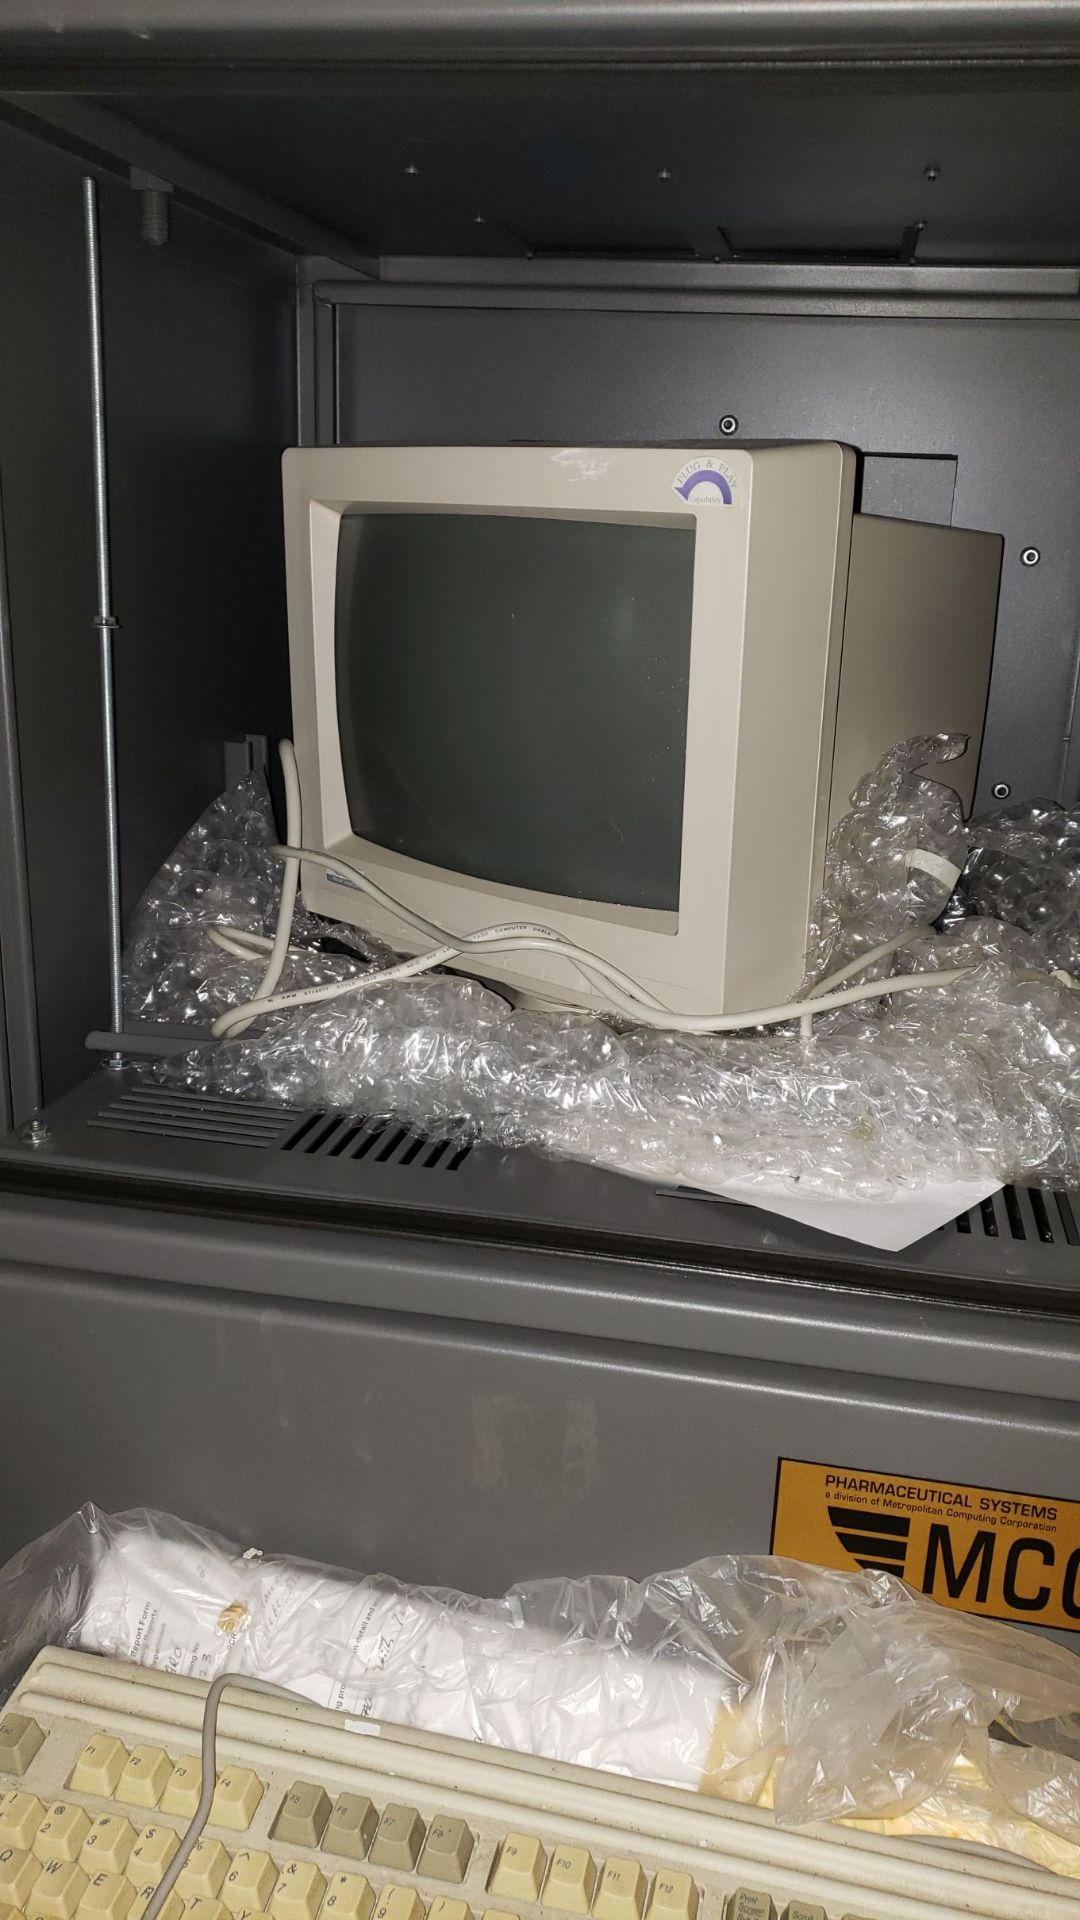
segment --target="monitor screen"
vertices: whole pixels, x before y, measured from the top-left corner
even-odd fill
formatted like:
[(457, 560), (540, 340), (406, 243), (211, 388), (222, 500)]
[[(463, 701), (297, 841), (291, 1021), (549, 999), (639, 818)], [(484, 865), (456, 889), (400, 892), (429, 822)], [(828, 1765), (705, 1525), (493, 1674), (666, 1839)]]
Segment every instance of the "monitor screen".
[(344, 513), (340, 524), (335, 629), (337, 702), (343, 770), (352, 828), (357, 835), (400, 854), (476, 879), (625, 907), (677, 910), (679, 896), (694, 554), (694, 527), (475, 513), (356, 510)]

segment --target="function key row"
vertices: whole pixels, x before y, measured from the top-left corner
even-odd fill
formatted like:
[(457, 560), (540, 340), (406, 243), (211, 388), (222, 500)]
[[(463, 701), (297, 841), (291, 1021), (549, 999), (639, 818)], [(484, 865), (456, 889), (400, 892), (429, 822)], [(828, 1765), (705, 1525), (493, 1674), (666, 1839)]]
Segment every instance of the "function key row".
[[(116, 1736), (103, 1732), (94, 1735), (80, 1754), (68, 1782), (70, 1790), (117, 1800), (121, 1804), (190, 1819), (198, 1806), (202, 1785), (202, 1768), (199, 1758), (187, 1754), (174, 1761), (163, 1749), (141, 1744), (128, 1750)], [(217, 1776), (210, 1822), (230, 1830), (243, 1832), (249, 1826), (263, 1799), (264, 1786), (251, 1769), (229, 1764)]]
[[(822, 1906), (797, 1899), (788, 1903), (779, 1914), (775, 1903), (769, 1893), (753, 1890), (741, 1889), (731, 1895), (724, 1908), (724, 1920), (828, 1920), (828, 1916)], [(842, 1920), (862, 1920), (861, 1916), (847, 1913)]]
[(300, 1845), (397, 1871), (412, 1872), (451, 1883), (462, 1883), (476, 1843), (472, 1831), (462, 1819), (437, 1813), (427, 1824), (415, 1807), (389, 1803), (380, 1816), (368, 1797), (344, 1791), (332, 1802), (322, 1785), (297, 1780), (286, 1795), (271, 1829), (271, 1837), (287, 1845)]
[(568, 1914), (592, 1915), (594, 1920), (654, 1920), (696, 1920), (699, 1902), (698, 1890), (689, 1873), (663, 1870), (656, 1874), (651, 1889), (642, 1866), (632, 1858), (610, 1857), (599, 1867), (588, 1849), (578, 1845), (556, 1845), (549, 1856), (540, 1840), (530, 1835), (510, 1832), (499, 1847), (488, 1883), (491, 1892), (501, 1897), (510, 1897)]

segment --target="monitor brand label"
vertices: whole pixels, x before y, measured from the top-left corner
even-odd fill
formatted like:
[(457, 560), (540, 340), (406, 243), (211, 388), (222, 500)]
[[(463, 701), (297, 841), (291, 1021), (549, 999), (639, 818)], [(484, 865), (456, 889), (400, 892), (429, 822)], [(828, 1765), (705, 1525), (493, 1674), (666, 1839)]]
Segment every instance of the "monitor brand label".
[(738, 489), (738, 479), (735, 473), (721, 461), (712, 456), (699, 456), (682, 467), (672, 481), (673, 491), (686, 501), (698, 505), (733, 505)]
[(852, 1573), (859, 1569), (887, 1571), (950, 1608), (1001, 1620), (1080, 1632), (1080, 1501), (785, 1458), (779, 1461), (774, 1507), (771, 1552)]

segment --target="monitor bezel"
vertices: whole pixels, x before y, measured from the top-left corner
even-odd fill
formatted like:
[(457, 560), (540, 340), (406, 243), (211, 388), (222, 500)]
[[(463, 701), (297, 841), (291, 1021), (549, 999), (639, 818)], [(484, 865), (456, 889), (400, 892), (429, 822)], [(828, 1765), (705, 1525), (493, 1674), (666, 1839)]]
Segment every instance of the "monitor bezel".
[[(756, 964), (730, 910), (738, 783), (750, 786), (740, 756), (755, 470), (763, 457), (741, 448), (499, 448), (380, 447), (292, 449), (283, 458), (294, 734), (303, 797), (305, 843), (355, 862), (390, 893), (431, 921), (462, 932), (505, 921), (539, 921), (609, 960), (681, 1012), (729, 1010), (732, 956), (744, 1005), (755, 1006)], [(696, 527), (678, 912), (619, 906), (480, 880), (398, 854), (354, 833), (347, 803), (339, 735), (335, 676), (337, 551), (341, 515), (352, 509), (533, 515)], [(832, 739), (814, 732), (813, 763), (803, 784), (810, 815), (793, 829), (806, 837), (806, 853), (793, 862), (802, 899), (794, 903), (792, 952), (777, 955), (778, 978), (798, 977), (808, 887), (820, 877)], [(301, 891), (311, 910), (369, 928), (402, 952), (417, 952), (428, 943), (407, 925), (308, 861), (302, 866)], [(533, 953), (485, 958), (482, 972), (518, 993), (565, 1004), (601, 1007), (605, 999), (558, 956)], [(826, 658), (837, 635), (827, 619), (815, 623), (814, 686), (833, 675)], [(726, 475), (725, 497), (710, 484), (694, 485), (694, 472), (714, 468)], [(792, 610), (801, 604), (797, 567), (790, 588)], [(818, 571), (831, 589), (835, 554)], [(480, 970), (463, 958), (462, 971)]]

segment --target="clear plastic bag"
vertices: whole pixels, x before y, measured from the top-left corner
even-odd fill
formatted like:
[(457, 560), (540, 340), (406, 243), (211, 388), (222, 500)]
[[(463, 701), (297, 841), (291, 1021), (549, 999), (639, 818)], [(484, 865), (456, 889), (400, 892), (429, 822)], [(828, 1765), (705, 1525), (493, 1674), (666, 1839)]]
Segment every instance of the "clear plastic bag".
[(12, 1676), (42, 1643), (60, 1643), (208, 1679), (225, 1670), (276, 1681), (334, 1708), (776, 1809), (785, 1822), (842, 1817), (1002, 1846), (1080, 1876), (1080, 1766), (1073, 1757), (1080, 1710), (1080, 1657), (1020, 1630), (945, 1610), (885, 1574), (842, 1574), (765, 1556), (723, 1556), (641, 1581), (601, 1576), (526, 1583), (490, 1600), (248, 1551), (163, 1514), (141, 1511), (112, 1517), (89, 1505), (0, 1570), (0, 1672)]
[[(990, 921), (963, 921), (942, 939), (926, 930), (945, 905), (968, 845), (956, 795), (916, 771), (961, 749), (958, 736), (906, 742), (861, 784), (833, 837), (810, 945), (809, 978), (911, 928), (913, 947), (880, 963), (879, 973), (974, 963), (969, 980), (818, 1016), (810, 1043), (795, 1028), (701, 1037), (658, 1034), (592, 1015), (516, 1011), (481, 982), (445, 971), (263, 1018), (241, 1036), (150, 1068), (158, 1078), (196, 1090), (394, 1117), (424, 1127), (473, 1129), (501, 1146), (525, 1145), (658, 1181), (775, 1200), (777, 1191), (849, 1202), (886, 1202), (940, 1183), (1070, 1178), (1080, 1166), (1073, 1080), (1080, 1050), (1080, 995), (1048, 977), (1044, 955), (1019, 935)], [(270, 931), (281, 873), (267, 852), (274, 835), (266, 787), (253, 779), (216, 803), (181, 844), (136, 914), (127, 955), (127, 1005), (142, 1017), (205, 1021), (253, 994), (262, 968), (220, 952), (207, 935), (215, 921)], [(283, 988), (342, 978), (382, 950), (351, 928), (299, 914)]]

